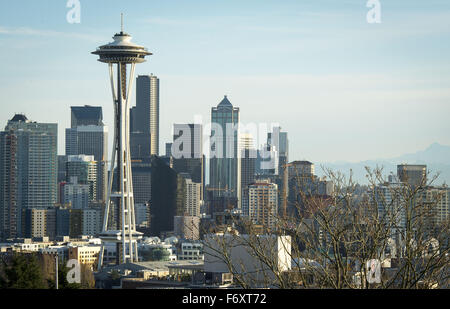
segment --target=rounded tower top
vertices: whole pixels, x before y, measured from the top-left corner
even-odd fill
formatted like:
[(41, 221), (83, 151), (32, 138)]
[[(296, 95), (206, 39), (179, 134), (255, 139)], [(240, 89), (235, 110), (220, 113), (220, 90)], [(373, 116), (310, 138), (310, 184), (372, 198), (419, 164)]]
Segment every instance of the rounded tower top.
[(92, 52), (92, 54), (99, 55), (98, 61), (108, 63), (140, 63), (145, 62), (145, 56), (152, 55), (145, 47), (135, 44), (131, 42), (132, 37), (126, 33), (122, 31), (113, 36), (114, 41), (108, 44), (98, 47), (96, 51)]

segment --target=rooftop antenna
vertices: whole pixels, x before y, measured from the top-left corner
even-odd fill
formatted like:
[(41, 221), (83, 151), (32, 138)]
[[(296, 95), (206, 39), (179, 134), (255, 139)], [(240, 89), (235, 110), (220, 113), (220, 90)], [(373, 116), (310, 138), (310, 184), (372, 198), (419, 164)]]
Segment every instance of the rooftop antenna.
[(124, 30), (123, 23), (123, 13), (121, 13), (121, 30), (122, 34)]

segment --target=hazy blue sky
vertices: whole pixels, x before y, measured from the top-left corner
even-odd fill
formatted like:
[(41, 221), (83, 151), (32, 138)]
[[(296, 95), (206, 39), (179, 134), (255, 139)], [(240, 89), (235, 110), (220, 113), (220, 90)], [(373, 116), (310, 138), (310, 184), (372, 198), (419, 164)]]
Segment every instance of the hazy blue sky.
[(277, 122), (288, 132), (291, 146), (290, 159), (307, 159), (314, 162), (343, 160), (354, 161), (395, 156), (424, 149), (433, 142), (450, 145), (450, 0), (409, 1), (405, 0), (380, 0), (382, 24), (367, 24), (367, 0), (287, 0), (267, 1), (259, 0), (155, 1), (81, 0), (81, 24), (69, 24), (66, 20), (66, 0), (0, 0), (0, 105), (0, 128), (17, 112), (24, 112), (29, 119), (41, 122), (59, 122), (59, 153), (64, 153), (64, 129), (70, 126), (70, 106), (90, 104), (103, 107), (105, 121), (112, 133), (112, 105), (106, 65), (98, 62), (92, 52), (100, 45), (112, 41), (111, 36), (120, 30), (120, 12), (125, 13), (125, 30), (132, 34), (134, 42), (145, 46), (153, 53), (148, 62), (137, 66), (137, 74), (155, 74), (161, 79), (161, 149), (169, 141), (173, 123), (192, 122), (196, 113), (209, 122), (211, 107), (218, 104), (226, 93), (234, 106), (240, 107), (242, 122)]

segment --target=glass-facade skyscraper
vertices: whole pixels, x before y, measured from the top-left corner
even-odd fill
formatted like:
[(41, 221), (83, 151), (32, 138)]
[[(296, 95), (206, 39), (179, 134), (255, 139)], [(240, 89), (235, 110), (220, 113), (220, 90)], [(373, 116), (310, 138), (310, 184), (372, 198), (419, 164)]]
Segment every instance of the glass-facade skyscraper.
[(213, 196), (216, 197), (227, 195), (235, 196), (239, 201), (241, 197), (240, 190), (241, 192), (240, 180), (241, 176), (240, 169), (240, 162), (238, 154), (239, 149), (238, 145), (239, 139), (239, 108), (233, 106), (226, 95), (223, 100), (219, 103), (217, 107), (213, 107), (211, 111), (211, 118), (212, 126), (211, 130), (210, 149), (211, 153), (210, 158), (210, 189), (213, 190)]
[(71, 109), (71, 128), (66, 129), (66, 156), (73, 155), (92, 155), (97, 163), (97, 170), (96, 199), (99, 201), (106, 201), (107, 171), (107, 155), (108, 131), (107, 126), (104, 125), (102, 117), (102, 108), (90, 106), (73, 106)]
[(203, 200), (204, 182), (205, 176), (203, 148), (203, 129), (201, 124), (174, 124), (173, 145), (175, 149), (171, 150), (171, 154), (173, 157), (173, 168), (178, 173), (188, 173), (194, 183), (198, 183), (201, 184), (201, 195)]

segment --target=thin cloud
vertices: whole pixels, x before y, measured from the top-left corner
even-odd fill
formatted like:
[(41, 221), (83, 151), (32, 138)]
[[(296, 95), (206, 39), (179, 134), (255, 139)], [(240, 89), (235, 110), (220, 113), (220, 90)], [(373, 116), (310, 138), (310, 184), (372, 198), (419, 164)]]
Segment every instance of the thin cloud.
[(180, 26), (195, 25), (197, 26), (201, 24), (192, 20), (188, 20), (174, 19), (162, 17), (154, 17), (152, 18), (142, 20), (142, 22), (155, 25), (168, 26)]
[(31, 36), (40, 37), (62, 37), (78, 39), (91, 41), (96, 42), (104, 40), (104, 38), (97, 36), (92, 35), (83, 33), (65, 32), (51, 30), (47, 30), (37, 29), (26, 27), (11, 28), (5, 27), (0, 26), (0, 34), (7, 35)]

